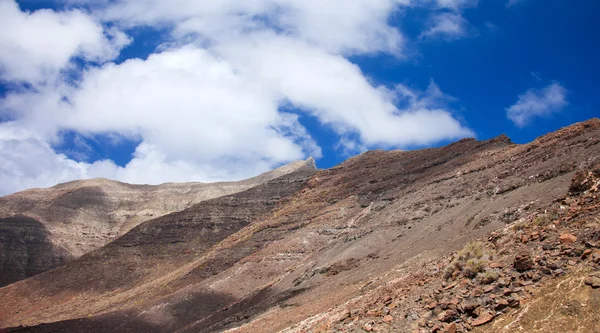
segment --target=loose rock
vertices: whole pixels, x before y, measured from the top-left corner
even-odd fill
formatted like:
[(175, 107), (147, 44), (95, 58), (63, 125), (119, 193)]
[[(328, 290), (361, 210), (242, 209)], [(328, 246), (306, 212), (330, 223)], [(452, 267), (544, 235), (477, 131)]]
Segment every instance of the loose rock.
[(522, 272), (532, 269), (534, 264), (532, 259), (530, 255), (524, 254), (520, 255), (516, 255), (514, 262), (514, 267), (517, 271)]
[(489, 312), (486, 312), (482, 314), (472, 322), (472, 325), (475, 326), (480, 326), (489, 322), (493, 320), (494, 319), (494, 315), (493, 314)]
[(574, 235), (567, 233), (563, 234), (559, 237), (559, 239), (562, 244), (571, 244), (577, 241), (577, 237)]
[(600, 288), (600, 273), (592, 273), (585, 279), (584, 283), (594, 288)]

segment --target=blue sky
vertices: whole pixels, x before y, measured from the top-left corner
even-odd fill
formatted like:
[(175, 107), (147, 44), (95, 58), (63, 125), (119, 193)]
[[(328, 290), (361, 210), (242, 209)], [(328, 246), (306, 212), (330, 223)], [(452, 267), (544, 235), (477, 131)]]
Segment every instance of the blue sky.
[(555, 129), (599, 115), (600, 46), (594, 14), (600, 12), (600, 3), (594, 1), (534, 0), (378, 0), (333, 1), (261, 0), (238, 2), (181, 1), (176, 8), (162, 0), (137, 1), (129, 0), (79, 2), (75, 1), (0, 1), (0, 113), (0, 194), (82, 178), (103, 177), (135, 183), (158, 183), (172, 181), (212, 181), (244, 178), (297, 159), (315, 156), (319, 167), (327, 168), (367, 149), (411, 149), (440, 146), (464, 137), (490, 138), (505, 133), (517, 143), (524, 143)]

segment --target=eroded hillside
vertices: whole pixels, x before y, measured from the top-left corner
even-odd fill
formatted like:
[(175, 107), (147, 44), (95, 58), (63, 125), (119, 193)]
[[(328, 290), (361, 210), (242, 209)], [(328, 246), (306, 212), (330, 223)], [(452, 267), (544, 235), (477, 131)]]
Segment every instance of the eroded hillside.
[[(547, 135), (525, 145), (515, 145), (505, 136), (485, 141), (466, 139), (442, 148), (413, 151), (371, 151), (353, 158), (334, 168), (313, 173), (298, 171), (237, 194), (211, 200), (139, 225), (114, 242), (59, 268), (0, 289), (0, 327), (29, 326), (13, 330), (20, 332), (64, 332), (77, 331), (100, 332), (192, 332), (357, 331), (401, 332), (468, 329), (496, 308), (478, 305), (471, 310), (484, 311), (475, 315), (441, 306), (446, 303), (457, 305), (471, 292), (470, 277), (451, 273), (448, 280), (442, 276), (452, 258), (449, 254), (480, 238), (485, 240), (489, 234), (552, 208), (568, 191), (575, 171), (593, 165), (600, 154), (600, 120), (594, 119)], [(454, 293), (448, 303), (436, 298), (440, 289)], [(496, 269), (506, 268), (514, 258), (507, 253)], [(517, 293), (509, 283), (510, 297)], [(492, 283), (494, 292), (505, 291)], [(551, 273), (545, 280), (554, 281)]]
[(145, 185), (133, 185), (105, 179), (97, 179), (77, 181), (62, 184), (46, 189), (33, 189), (0, 198), (0, 287), (51, 269), (100, 247), (125, 233), (142, 222), (174, 212), (180, 211), (202, 201), (243, 191), (308, 165), (314, 167), (314, 161), (310, 160), (295, 162), (253, 178), (237, 182), (211, 183), (172, 183), (155, 186)]

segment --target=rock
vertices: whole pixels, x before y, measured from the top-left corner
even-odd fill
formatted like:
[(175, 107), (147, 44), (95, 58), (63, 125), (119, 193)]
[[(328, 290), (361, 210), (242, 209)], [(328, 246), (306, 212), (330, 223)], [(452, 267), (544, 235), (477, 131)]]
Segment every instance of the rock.
[(592, 255), (592, 261), (598, 264), (600, 264), (600, 252), (594, 252)]
[(437, 308), (438, 303), (434, 301), (432, 301), (432, 302), (426, 305), (426, 308), (430, 310), (433, 310), (436, 306)]
[(461, 308), (463, 312), (471, 312), (473, 311), (481, 305), (474, 299), (468, 299), (470, 300), (466, 300), (461, 303)]
[(346, 311), (343, 315), (339, 320), (339, 322), (342, 322), (352, 317), (352, 315), (351, 311)]
[(456, 319), (457, 318), (457, 314), (456, 311), (450, 310), (444, 310), (446, 311), (442, 311), (437, 317), (438, 320), (444, 322), (450, 322)]
[(500, 268), (504, 267), (503, 266), (501, 263), (495, 262), (491, 262), (493, 263), (490, 263), (489, 267), (493, 269)]
[(511, 281), (506, 278), (503, 277), (497, 280), (498, 282), (498, 286), (501, 287), (505, 287), (509, 285)]
[(481, 302), (484, 306), (488, 306), (493, 303), (493, 299), (485, 295), (480, 298), (480, 304)]
[(373, 327), (372, 324), (368, 323), (364, 324), (361, 328), (367, 332), (371, 332), (373, 331)]
[(457, 326), (454, 322), (447, 325), (444, 330), (444, 333), (456, 333), (457, 331)]
[(457, 284), (458, 286), (458, 282), (455, 282), (451, 284), (445, 287), (444, 286), (444, 290), (448, 290), (453, 289)]
[(548, 267), (553, 270), (557, 270), (562, 268), (562, 262), (552, 262), (550, 263), (549, 263)]
[(600, 277), (591, 275), (587, 277), (584, 282), (593, 288), (600, 288)]
[(591, 254), (592, 254), (593, 251), (591, 249), (588, 249), (584, 250), (581, 256), (581, 258), (582, 260), (587, 258)]
[(523, 286), (529, 286), (533, 284), (533, 282), (531, 281), (524, 281), (520, 282), (520, 285)]
[(487, 312), (488, 312), (488, 310), (487, 308), (479, 307), (472, 313), (475, 317), (478, 317)]
[(366, 315), (368, 316), (377, 317), (381, 316), (382, 312), (381, 310), (371, 310), (367, 311)]
[(493, 314), (489, 312), (485, 312), (477, 318), (471, 323), (474, 326), (480, 326), (489, 322), (493, 320), (494, 319), (494, 315)]
[(571, 244), (577, 241), (577, 237), (574, 235), (567, 233), (560, 235), (559, 239), (562, 244)]
[(496, 311), (500, 311), (504, 309), (509, 306), (509, 302), (507, 300), (503, 299), (499, 299), (498, 301), (497, 299), (497, 303), (494, 308)]
[(487, 286), (483, 289), (484, 293), (488, 293), (494, 290), (494, 286), (490, 285), (491, 286)]
[(519, 272), (523, 272), (532, 269), (534, 264), (532, 259), (530, 255), (525, 254), (521, 254), (516, 256), (513, 264), (515, 269)]
[(387, 316), (383, 317), (383, 321), (386, 323), (389, 323), (393, 321), (393, 317), (390, 315), (385, 315)]
[(406, 318), (412, 321), (416, 321), (420, 319), (420, 316), (419, 315), (415, 313), (412, 313), (408, 315), (407, 314)]
[(593, 182), (589, 181), (587, 173), (583, 171), (579, 171), (577, 172), (576, 172), (572, 179), (572, 181), (569, 190), (570, 193), (577, 194), (582, 193), (588, 190), (592, 187), (593, 183)]

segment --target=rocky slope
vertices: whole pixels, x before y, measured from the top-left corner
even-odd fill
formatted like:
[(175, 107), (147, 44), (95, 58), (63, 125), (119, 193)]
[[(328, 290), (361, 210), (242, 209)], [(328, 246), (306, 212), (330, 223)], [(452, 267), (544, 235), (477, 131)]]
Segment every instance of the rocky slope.
[[(530, 322), (548, 328), (534, 312), (517, 313), (545, 287), (573, 285), (587, 292), (586, 306), (598, 300), (586, 283), (562, 283), (557, 279), (587, 278), (593, 286), (594, 250), (583, 257), (587, 241), (595, 247), (593, 225), (573, 223), (573, 215), (562, 215), (561, 200), (585, 200), (585, 213), (597, 217), (597, 205), (583, 193), (564, 197), (571, 186), (574, 173), (596, 164), (600, 151), (600, 120), (595, 119), (544, 136), (527, 145), (515, 145), (505, 136), (485, 141), (466, 139), (442, 148), (413, 151), (368, 151), (333, 168), (314, 173), (299, 171), (238, 194), (209, 201), (137, 226), (116, 241), (59, 268), (0, 289), (0, 327), (21, 327), (8, 330), (19, 332), (217, 332), (316, 332), (325, 331), (364, 332), (461, 331), (487, 328), (512, 315), (517, 321), (532, 315)], [(572, 243), (563, 243), (567, 233), (578, 238)], [(582, 325), (594, 331), (594, 322), (585, 319)], [(579, 306), (579, 313), (590, 319), (590, 313)]]
[(125, 233), (142, 222), (174, 212), (180, 211), (195, 204), (209, 199), (240, 192), (308, 165), (314, 167), (314, 160), (295, 162), (272, 171), (250, 179), (237, 182), (211, 183), (172, 183), (155, 186), (145, 185), (132, 185), (105, 179), (95, 179), (70, 182), (45, 189), (33, 189), (0, 198), (0, 287), (51, 269), (100, 247)]
[(531, 210), (529, 203), (518, 208), (526, 214), (501, 228), (449, 255), (422, 262), (416, 267), (411, 263), (406, 266), (408, 274), (360, 296), (345, 304), (307, 321), (290, 331), (321, 331), (430, 332), (600, 332), (600, 324), (597, 320), (600, 310), (600, 170), (600, 165), (577, 172), (567, 193), (543, 209)]

